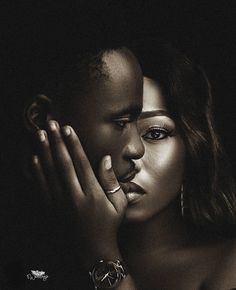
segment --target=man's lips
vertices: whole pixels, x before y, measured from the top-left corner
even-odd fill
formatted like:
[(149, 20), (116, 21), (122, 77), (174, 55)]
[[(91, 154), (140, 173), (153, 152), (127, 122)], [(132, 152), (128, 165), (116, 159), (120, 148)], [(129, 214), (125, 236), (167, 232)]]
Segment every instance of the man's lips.
[(134, 170), (131, 171), (127, 174), (119, 178), (119, 181), (122, 183), (126, 183), (130, 181), (134, 178), (136, 174), (136, 170), (132, 169)]
[(122, 190), (123, 190), (125, 194), (132, 192), (135, 192), (140, 194), (144, 194), (145, 192), (142, 187), (133, 182), (129, 182), (125, 183), (121, 183)]

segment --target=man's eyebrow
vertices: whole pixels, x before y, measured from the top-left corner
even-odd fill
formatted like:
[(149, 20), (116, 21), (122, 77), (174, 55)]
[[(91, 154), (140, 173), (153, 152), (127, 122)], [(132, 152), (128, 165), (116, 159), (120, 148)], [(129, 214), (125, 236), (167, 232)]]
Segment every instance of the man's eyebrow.
[(125, 108), (123, 108), (119, 110), (114, 110), (113, 115), (114, 116), (120, 117), (119, 116), (130, 114), (128, 115), (138, 116), (140, 115), (142, 110), (142, 106), (137, 105), (133, 105)]
[(148, 111), (142, 112), (139, 118), (139, 119), (143, 119), (156, 116), (165, 116), (170, 117), (170, 114), (165, 110), (151, 110), (153, 111)]

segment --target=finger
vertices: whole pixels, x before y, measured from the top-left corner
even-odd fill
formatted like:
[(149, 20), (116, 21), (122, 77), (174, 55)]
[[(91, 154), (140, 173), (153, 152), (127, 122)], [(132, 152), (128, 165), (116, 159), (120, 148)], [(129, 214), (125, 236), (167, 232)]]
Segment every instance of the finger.
[(66, 126), (62, 128), (63, 135), (69, 152), (71, 156), (72, 160), (73, 163), (83, 191), (89, 194), (93, 192), (97, 189), (100, 189), (100, 186), (94, 173), (91, 166), (89, 161), (85, 153), (78, 137), (73, 128), (69, 126)]
[(43, 198), (45, 202), (49, 204), (52, 200), (52, 195), (51, 197), (50, 192), (48, 184), (42, 169), (41, 163), (38, 156), (36, 155), (34, 155), (32, 159), (32, 167), (33, 175), (35, 179), (36, 183), (39, 188), (39, 192), (43, 195), (41, 197)]
[(49, 187), (54, 199), (58, 200), (63, 200), (62, 186), (52, 157), (50, 146), (47, 134), (47, 132), (43, 130), (38, 130), (36, 134), (38, 141), (39, 152), (39, 156), (41, 164), (43, 171), (45, 174), (45, 178), (47, 179)]
[(50, 120), (48, 124), (48, 131), (49, 141), (51, 148), (52, 155), (59, 173), (62, 181), (67, 190), (72, 194), (72, 196), (77, 198), (81, 198), (84, 194), (82, 191), (80, 184), (75, 171), (74, 166), (68, 151), (60, 133), (59, 128), (59, 124), (55, 121)]
[[(102, 160), (100, 164), (99, 171), (99, 180), (104, 191), (106, 193), (107, 197), (119, 213), (124, 213), (125, 210), (127, 206), (127, 200), (125, 195), (123, 191), (119, 186), (120, 186), (114, 173), (112, 166), (111, 157), (107, 154)], [(119, 190), (115, 190), (118, 189), (119, 187)]]

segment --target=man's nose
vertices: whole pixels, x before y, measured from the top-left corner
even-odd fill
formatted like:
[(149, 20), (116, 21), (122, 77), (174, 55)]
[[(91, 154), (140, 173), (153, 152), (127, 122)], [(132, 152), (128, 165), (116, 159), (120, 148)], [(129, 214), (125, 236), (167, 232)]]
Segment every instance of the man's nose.
[(126, 148), (125, 153), (125, 157), (131, 159), (140, 159), (144, 154), (144, 146), (142, 142), (141, 138), (138, 132), (137, 128), (136, 128), (130, 133), (128, 142)]

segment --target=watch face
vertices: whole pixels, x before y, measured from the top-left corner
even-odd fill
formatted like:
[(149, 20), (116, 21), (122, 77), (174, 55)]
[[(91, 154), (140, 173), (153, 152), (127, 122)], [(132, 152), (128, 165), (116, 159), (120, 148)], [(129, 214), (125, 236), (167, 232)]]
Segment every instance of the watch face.
[(120, 280), (120, 275), (116, 265), (112, 262), (100, 262), (99, 264), (94, 270), (92, 274), (92, 278), (96, 287), (98, 288), (107, 289), (111, 289), (116, 286), (116, 285)]

